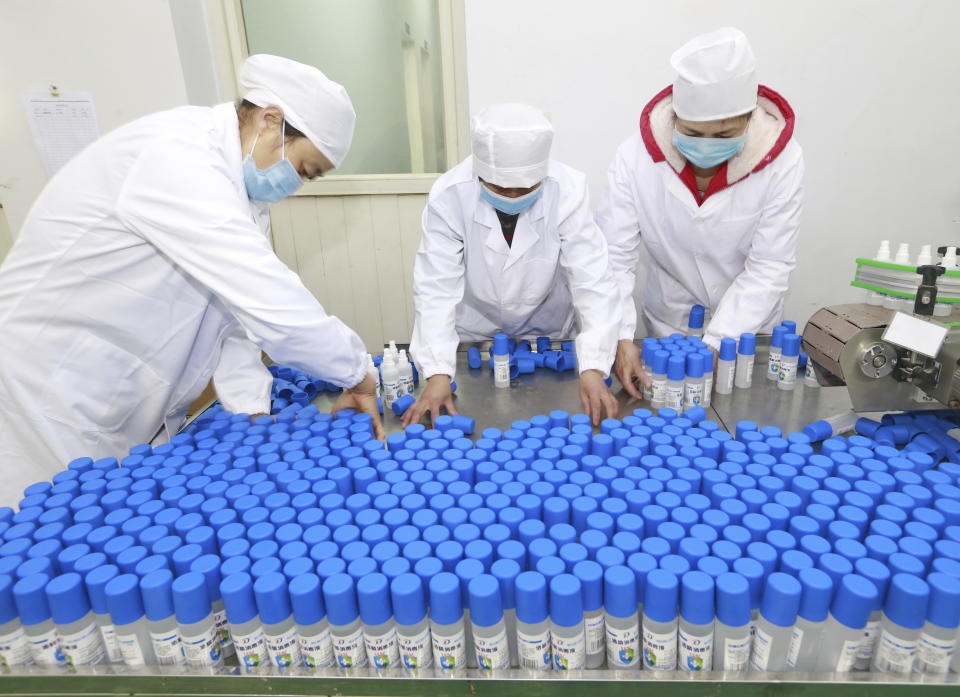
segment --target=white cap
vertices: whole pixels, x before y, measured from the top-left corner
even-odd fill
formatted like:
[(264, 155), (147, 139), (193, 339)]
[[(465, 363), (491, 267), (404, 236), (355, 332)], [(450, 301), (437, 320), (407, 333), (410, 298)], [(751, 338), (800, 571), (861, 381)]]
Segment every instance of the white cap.
[(948, 270), (952, 270), (957, 268), (957, 247), (950, 246), (952, 247), (947, 247), (946, 252), (943, 257), (941, 264)]
[(917, 261), (917, 266), (930, 265), (932, 262), (932, 245), (922, 245), (921, 250), (918, 256)]
[(336, 167), (342, 163), (351, 143), (356, 117), (351, 101), (344, 87), (328, 78), (319, 69), (286, 58), (265, 54), (257, 54), (246, 59), (240, 73), (240, 84), (246, 91), (244, 99), (260, 107), (275, 105), (281, 108), (287, 121), (303, 133), (314, 146)]
[(678, 74), (673, 87), (673, 108), (679, 118), (692, 121), (709, 121), (732, 117), (753, 111), (757, 104), (758, 80), (756, 73), (756, 60), (746, 36), (737, 28), (724, 28), (695, 37), (686, 43), (671, 56), (671, 64)]
[(504, 188), (530, 188), (546, 178), (549, 167), (549, 157), (553, 136), (553, 126), (540, 110), (528, 105), (515, 103), (505, 103), (488, 107), (473, 117), (471, 124), (472, 136), (473, 166), (475, 174), (483, 180)]
[(891, 262), (891, 252), (889, 240), (882, 240), (879, 248), (875, 257), (875, 261)]
[(910, 264), (909, 249), (909, 243), (900, 243), (895, 258), (895, 263), (900, 264)]

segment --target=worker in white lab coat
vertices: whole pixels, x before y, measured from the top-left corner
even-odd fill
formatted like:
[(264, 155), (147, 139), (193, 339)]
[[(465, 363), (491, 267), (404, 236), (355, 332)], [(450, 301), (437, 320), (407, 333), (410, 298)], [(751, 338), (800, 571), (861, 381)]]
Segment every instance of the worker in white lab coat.
[(248, 58), (240, 78), (247, 92), (242, 104), (179, 108), (143, 117), (102, 137), (64, 166), (41, 192), (0, 272), (0, 467), (4, 496), (15, 500), (24, 486), (50, 477), (76, 456), (123, 457), (132, 445), (175, 435), (190, 404), (212, 379), (225, 409), (253, 414), (270, 412), (271, 376), (261, 361), (261, 349), (277, 360), (347, 389), (341, 403), (372, 413), (379, 434), (374, 381), (367, 376), (364, 346), (356, 334), (325, 310), (270, 247), (267, 204), (292, 193), (305, 180), (340, 164), (349, 146), (356, 114), (344, 89), (314, 68), (275, 56), (259, 55)]
[(691, 306), (699, 303), (708, 309), (704, 341), (716, 351), (722, 338), (769, 329), (780, 321), (790, 273), (795, 266), (798, 231), (803, 202), (803, 160), (800, 145), (793, 139), (794, 112), (782, 96), (757, 82), (755, 57), (744, 34), (730, 27), (696, 37), (673, 54), (671, 61), (678, 74), (675, 83), (655, 96), (643, 110), (638, 131), (619, 147), (608, 172), (608, 183), (597, 212), (597, 221), (606, 236), (624, 307), (615, 371), (623, 385), (637, 397), (636, 383), (644, 380), (638, 350), (634, 342), (637, 318), (633, 295), (641, 240), (650, 256), (643, 299), (643, 313), (649, 335), (660, 336), (685, 331)]
[(423, 233), (414, 268), (414, 296), (417, 316), (410, 350), (428, 384), (417, 401), (403, 417), (406, 424), (418, 421), (428, 411), (435, 419), (441, 407), (455, 414), (450, 385), (455, 373), (458, 342), (490, 340), (499, 331), (514, 337), (549, 336), (556, 339), (576, 337), (581, 406), (598, 422), (603, 408), (614, 418), (618, 404), (605, 384), (614, 356), (621, 313), (618, 291), (610, 272), (606, 244), (590, 213), (585, 175), (549, 158), (554, 129), (542, 112), (532, 106), (508, 103), (487, 108), (472, 120), (472, 155), (438, 179), (432, 187), (422, 219)]

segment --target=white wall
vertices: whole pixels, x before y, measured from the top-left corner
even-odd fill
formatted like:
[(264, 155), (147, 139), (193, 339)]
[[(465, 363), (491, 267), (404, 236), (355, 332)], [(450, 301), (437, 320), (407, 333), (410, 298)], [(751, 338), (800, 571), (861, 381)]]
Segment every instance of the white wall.
[(960, 242), (960, 186), (954, 173), (960, 153), (960, 90), (958, 86), (960, 3), (943, 0), (803, 0), (725, 0), (629, 1), (621, 0), (466, 0), (468, 80), (472, 113), (490, 103), (511, 100), (531, 102), (550, 114), (557, 130), (553, 156), (587, 173), (595, 202), (603, 189), (606, 170), (616, 147), (636, 130), (642, 106), (674, 77), (668, 56), (691, 36), (723, 26), (735, 26), (746, 32), (758, 57), (760, 80), (788, 98), (797, 115), (796, 137), (803, 147), (806, 161), (806, 202), (797, 267), (792, 280), (786, 315), (803, 321), (822, 304), (860, 301), (863, 292), (849, 286), (856, 256), (872, 255), (881, 238), (918, 244)]
[(0, 204), (4, 207), (12, 233), (16, 236), (30, 206), (47, 181), (21, 105), (22, 92), (44, 90), (52, 83), (64, 90), (89, 92), (94, 97), (101, 134), (145, 114), (188, 103), (187, 94), (168, 1), (162, 0), (5, 0), (0, 5)]

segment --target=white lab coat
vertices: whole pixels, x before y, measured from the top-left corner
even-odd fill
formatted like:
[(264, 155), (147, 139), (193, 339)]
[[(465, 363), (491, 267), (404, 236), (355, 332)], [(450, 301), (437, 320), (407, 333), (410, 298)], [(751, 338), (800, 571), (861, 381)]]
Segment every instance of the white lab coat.
[(576, 346), (579, 370), (596, 369), (608, 375), (614, 357), (621, 312), (617, 288), (611, 276), (605, 239), (591, 217), (584, 174), (552, 160), (540, 199), (519, 215), (511, 246), (505, 241), (498, 216), (492, 206), (480, 198), (480, 186), (470, 157), (437, 179), (431, 190), (422, 218), (423, 233), (414, 268), (414, 296), (417, 316), (410, 351), (425, 377), (437, 374), (455, 375), (455, 354), (459, 342), (487, 340), (500, 331), (515, 337), (549, 336), (556, 339), (572, 338), (579, 318)]
[(685, 332), (691, 305), (703, 304), (709, 312), (703, 341), (717, 348), (722, 338), (769, 329), (780, 321), (790, 273), (796, 264), (796, 248), (803, 197), (803, 160), (800, 147), (793, 138), (793, 113), (784, 98), (761, 85), (758, 106), (749, 123), (743, 151), (727, 163), (715, 177), (702, 202), (698, 204), (692, 170), (672, 143), (673, 121), (670, 87), (656, 96), (644, 110), (639, 131), (619, 147), (609, 170), (607, 186), (597, 211), (597, 221), (606, 236), (623, 303), (623, 322), (619, 338), (634, 340), (637, 315), (633, 294), (641, 238), (651, 256), (643, 302), (644, 316), (651, 336), (665, 336), (675, 332)]
[(268, 412), (271, 378), (260, 360), (260, 348), (276, 360), (342, 386), (353, 386), (365, 376), (362, 341), (338, 319), (327, 315), (296, 275), (274, 255), (269, 240), (267, 207), (251, 203), (245, 192), (237, 117), (232, 103), (209, 108), (184, 107), (143, 117), (103, 137), (74, 158), (48, 184), (33, 207), (0, 273), (0, 473), (4, 496), (15, 500), (25, 485), (51, 477), (73, 457), (123, 457), (132, 445), (176, 432), (187, 408), (211, 378), (226, 409), (247, 413)]

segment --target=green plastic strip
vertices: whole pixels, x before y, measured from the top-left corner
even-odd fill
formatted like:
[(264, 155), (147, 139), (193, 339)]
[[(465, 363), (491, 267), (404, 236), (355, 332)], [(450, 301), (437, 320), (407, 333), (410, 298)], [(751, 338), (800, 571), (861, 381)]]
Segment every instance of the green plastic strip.
[[(872, 291), (906, 299), (915, 299), (915, 294), (904, 293), (890, 290), (884, 287), (868, 284), (857, 280), (853, 280), (850, 285)], [(942, 302), (946, 304), (955, 303), (960, 303), (960, 298), (942, 298), (938, 297), (936, 302)]]
[[(910, 273), (916, 273), (916, 266), (907, 266), (892, 263), (860, 258), (855, 259), (857, 264), (907, 272)], [(944, 275), (952, 277), (960, 278), (960, 271), (952, 271), (946, 270)]]

